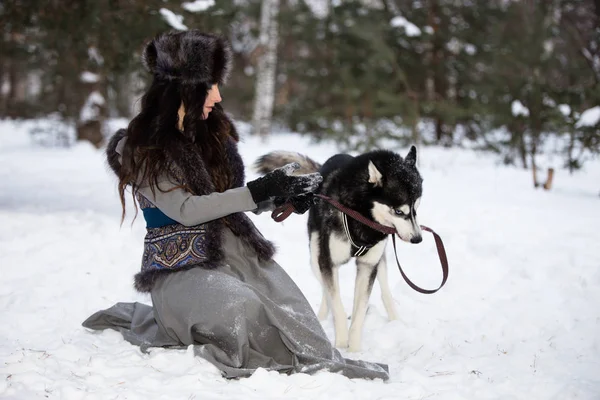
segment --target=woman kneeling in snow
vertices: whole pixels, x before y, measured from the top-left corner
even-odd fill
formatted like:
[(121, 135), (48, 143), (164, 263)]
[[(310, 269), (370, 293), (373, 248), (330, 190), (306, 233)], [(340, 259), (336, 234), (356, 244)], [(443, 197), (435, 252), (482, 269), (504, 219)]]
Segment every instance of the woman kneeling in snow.
[(299, 372), (311, 373), (323, 369), (341, 373), (352, 378), (389, 378), (386, 365), (344, 359), (328, 339), (310, 305), (294, 282), (273, 259), (274, 246), (261, 235), (244, 212), (268, 209), (273, 200), (288, 199), (314, 191), (322, 180), (319, 174), (291, 176), (295, 166), (288, 165), (244, 185), (244, 166), (237, 149), (238, 133), (220, 105), (219, 85), (224, 83), (230, 68), (231, 46), (221, 37), (196, 31), (161, 34), (150, 42), (144, 50), (144, 64), (155, 78), (142, 99), (142, 111), (124, 128), (113, 136), (107, 148), (108, 162), (119, 178), (119, 192), (125, 217), (125, 187), (130, 186), (148, 224), (141, 270), (135, 277), (135, 289), (151, 294), (153, 307), (138, 303), (119, 303), (88, 318), (82, 325), (92, 329), (112, 328), (121, 331), (125, 339), (143, 348), (194, 345), (195, 353), (218, 367), (226, 378), (249, 376), (259, 367), (288, 373)]

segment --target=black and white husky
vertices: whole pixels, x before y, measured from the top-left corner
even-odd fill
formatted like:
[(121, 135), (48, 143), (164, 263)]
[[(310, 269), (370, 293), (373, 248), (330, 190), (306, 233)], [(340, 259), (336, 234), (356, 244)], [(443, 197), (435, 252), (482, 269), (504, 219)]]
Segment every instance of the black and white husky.
[[(321, 320), (326, 319), (330, 306), (334, 317), (336, 347), (349, 347), (349, 351), (360, 351), (362, 328), (375, 277), (379, 280), (383, 302), (390, 320), (398, 318), (388, 282), (385, 252), (387, 235), (371, 228), (345, 215), (326, 202), (319, 199), (309, 211), (308, 228), (312, 268), (323, 287), (323, 297), (318, 315)], [(301, 174), (319, 171), (324, 179), (317, 192), (330, 197), (370, 219), (386, 226), (394, 227), (403, 241), (418, 244), (422, 239), (421, 227), (417, 221), (417, 212), (422, 192), (422, 178), (416, 166), (416, 149), (413, 145), (404, 159), (396, 153), (385, 150), (376, 150), (356, 156), (341, 154), (333, 156), (322, 165), (299, 153), (277, 151), (265, 155), (258, 159), (255, 165), (258, 172), (265, 173), (289, 163), (296, 162), (302, 166), (294, 173)], [(338, 272), (339, 266), (348, 262), (352, 257), (356, 258), (357, 269), (351, 327), (348, 333), (347, 318), (341, 299)]]

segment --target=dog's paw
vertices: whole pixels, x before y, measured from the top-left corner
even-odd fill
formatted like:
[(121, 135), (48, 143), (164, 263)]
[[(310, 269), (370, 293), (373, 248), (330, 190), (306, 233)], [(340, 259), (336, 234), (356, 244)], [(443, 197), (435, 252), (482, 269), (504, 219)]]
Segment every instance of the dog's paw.
[(347, 348), (348, 346), (348, 334), (346, 333), (338, 334), (336, 331), (336, 334), (335, 347), (340, 348)]
[(350, 340), (348, 350), (350, 352), (360, 352), (361, 350), (361, 346), (360, 342), (356, 343), (355, 344), (352, 340), (351, 342)]
[(350, 327), (349, 336), (349, 347), (348, 351), (351, 352), (357, 352), (361, 350), (361, 327), (356, 327), (358, 326), (354, 325)]

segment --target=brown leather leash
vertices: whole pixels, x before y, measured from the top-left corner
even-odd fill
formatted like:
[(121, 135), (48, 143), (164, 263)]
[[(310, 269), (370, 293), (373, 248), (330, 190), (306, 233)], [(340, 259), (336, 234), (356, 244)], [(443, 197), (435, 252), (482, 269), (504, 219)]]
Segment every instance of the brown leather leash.
[[(442, 288), (445, 284), (448, 278), (449, 270), (447, 257), (441, 237), (435, 232), (431, 228), (421, 225), (421, 229), (431, 233), (434, 237), (435, 242), (442, 269), (443, 277), (441, 284), (437, 289), (423, 289), (414, 284), (405, 274), (398, 260), (395, 236), (397, 235), (395, 228), (383, 225), (369, 219), (357, 212), (343, 205), (334, 199), (330, 197), (320, 194), (315, 194), (315, 196), (329, 203), (340, 211), (354, 219), (376, 230), (386, 234), (391, 234), (397, 264), (400, 272), (403, 278), (410, 287), (416, 291), (425, 294), (433, 294)], [(294, 210), (294, 206), (290, 203), (286, 203), (273, 210), (271, 217), (277, 222), (281, 222), (291, 215)]]

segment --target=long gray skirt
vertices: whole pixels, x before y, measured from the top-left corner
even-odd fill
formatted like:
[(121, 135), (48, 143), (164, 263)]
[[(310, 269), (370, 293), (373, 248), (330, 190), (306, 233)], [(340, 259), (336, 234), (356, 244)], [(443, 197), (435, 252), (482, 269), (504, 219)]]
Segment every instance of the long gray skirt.
[(108, 309), (97, 312), (84, 321), (83, 326), (97, 330), (110, 328), (120, 331), (126, 340), (146, 351), (150, 347), (180, 347), (194, 345), (195, 354), (207, 360), (220, 369), (226, 378), (249, 377), (258, 367), (288, 373), (300, 372), (311, 373), (324, 369), (342, 374), (350, 378), (389, 379), (388, 369), (386, 365), (346, 359), (332, 345), (310, 305), (294, 282), (276, 262), (260, 262), (253, 251), (246, 246), (226, 228), (222, 239), (225, 246), (225, 261), (223, 266), (212, 270), (197, 268), (169, 274), (157, 282), (151, 294), (153, 307), (139, 303), (119, 303)]

